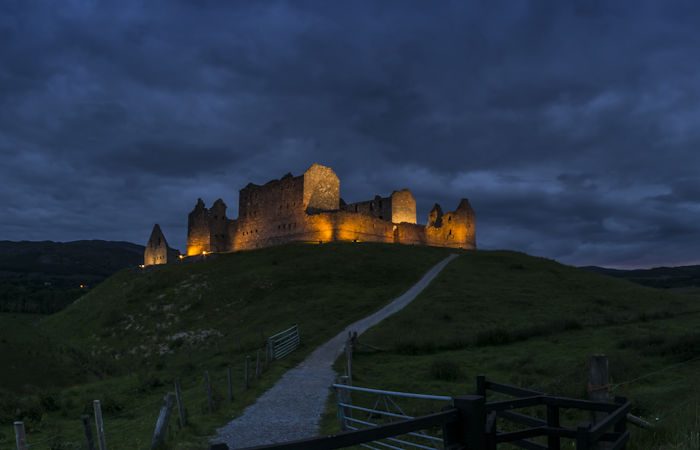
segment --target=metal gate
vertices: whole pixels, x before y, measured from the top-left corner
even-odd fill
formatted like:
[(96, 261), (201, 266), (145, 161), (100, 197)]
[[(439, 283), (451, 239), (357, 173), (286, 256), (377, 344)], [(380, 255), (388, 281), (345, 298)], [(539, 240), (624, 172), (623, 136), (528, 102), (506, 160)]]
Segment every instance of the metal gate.
[(269, 337), (268, 340), (268, 345), (270, 353), (272, 359), (280, 359), (287, 355), (299, 347), (300, 343), (300, 338), (298, 326), (296, 324), (288, 329)]
[[(357, 387), (344, 384), (333, 384), (337, 394), (338, 415), (343, 429), (350, 430), (357, 430), (362, 428), (379, 426), (383, 423), (415, 418), (404, 412), (397, 402), (398, 398), (437, 401), (436, 405), (451, 406), (452, 397), (381, 390)], [(369, 444), (359, 444), (364, 447), (377, 450), (384, 448), (397, 449), (417, 448), (422, 449), (442, 449), (443, 438), (430, 434), (424, 431), (406, 433), (405, 438), (390, 437), (380, 441), (374, 441)], [(352, 393), (363, 395), (367, 400), (368, 396), (376, 397), (372, 406), (362, 407), (352, 400)]]

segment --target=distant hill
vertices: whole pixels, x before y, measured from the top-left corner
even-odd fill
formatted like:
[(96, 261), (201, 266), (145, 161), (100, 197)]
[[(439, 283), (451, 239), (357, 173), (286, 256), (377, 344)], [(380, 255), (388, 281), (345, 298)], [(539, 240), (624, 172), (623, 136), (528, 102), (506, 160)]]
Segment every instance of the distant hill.
[(111, 275), (126, 267), (135, 266), (142, 263), (144, 247), (133, 243), (96, 240), (84, 240), (69, 242), (37, 241), (0, 241), (0, 311), (50, 313), (60, 310), (82, 295), (84, 291), (93, 287)]
[(689, 266), (667, 267), (660, 267), (649, 269), (641, 269), (627, 270), (613, 269), (595, 266), (586, 266), (581, 268), (592, 272), (624, 279), (639, 284), (651, 287), (667, 289), (671, 288), (700, 287), (700, 265), (693, 265)]

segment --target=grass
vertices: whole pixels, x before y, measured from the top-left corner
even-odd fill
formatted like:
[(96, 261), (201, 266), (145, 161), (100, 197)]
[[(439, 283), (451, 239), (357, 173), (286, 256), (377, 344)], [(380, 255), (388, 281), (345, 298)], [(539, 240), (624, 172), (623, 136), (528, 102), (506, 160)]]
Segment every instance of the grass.
[[(63, 311), (40, 321), (23, 322), (28, 316), (0, 315), (0, 347), (4, 359), (19, 368), (14, 372), (0, 371), (1, 448), (13, 448), (12, 420), (26, 420), (30, 444), (60, 435), (33, 448), (72, 448), (83, 440), (79, 416), (91, 412), (92, 399), (101, 399), (109, 448), (148, 448), (158, 411), (176, 376), (181, 379), (189, 426), (179, 430), (173, 419), (166, 438), (167, 449), (201, 448), (217, 428), (238, 415), (290, 368), (348, 324), (375, 311), (416, 282), (424, 272), (450, 252), (446, 249), (360, 243), (315, 245), (292, 244), (260, 250), (222, 255), (203, 263), (170, 265), (145, 271), (125, 270), (115, 275)], [(627, 395), (635, 405), (634, 413), (658, 425), (653, 432), (633, 429), (632, 449), (697, 449), (699, 424), (700, 361), (686, 362), (700, 356), (700, 294), (697, 290), (661, 291), (513, 252), (461, 252), (411, 305), (367, 331), (360, 340), (383, 350), (364, 349), (354, 354), (353, 375), (355, 385), (402, 391), (446, 395), (473, 393), (475, 374), (484, 373), (490, 379), (560, 395), (582, 398), (586, 397), (587, 357), (595, 352), (609, 355), (614, 395)], [(260, 348), (261, 338), (299, 322), (303, 347), (273, 366), (247, 390), (242, 387), (244, 357)], [(410, 414), (438, 411), (442, 405), (427, 401), (398, 402)], [(208, 369), (214, 387), (215, 412), (208, 414), (202, 373)], [(337, 429), (334, 401), (329, 398), (321, 429), (327, 433)], [(233, 369), (234, 401), (228, 401), (227, 365)], [(572, 425), (585, 418), (571, 411), (562, 419)], [(356, 395), (353, 400), (367, 403), (375, 400)], [(340, 373), (343, 369), (342, 357), (335, 365)]]
[[(18, 363), (17, 377), (2, 379), (6, 408), (0, 438), (0, 448), (13, 448), (12, 420), (25, 420), (30, 443), (61, 435), (45, 444), (47, 448), (74, 448), (82, 439), (80, 415), (90, 413), (92, 399), (101, 399), (109, 448), (147, 448), (164, 394), (172, 388), (173, 378), (181, 378), (185, 406), (188, 411), (188, 426), (180, 431), (172, 420), (166, 439), (166, 448), (179, 449), (202, 448), (217, 427), (238, 415), (288, 369), (299, 363), (309, 352), (356, 320), (376, 310), (405, 291), (431, 267), (450, 252), (446, 249), (389, 245), (340, 243), (320, 245), (292, 244), (252, 251), (218, 255), (203, 263), (167, 265), (147, 270), (125, 270), (113, 276), (64, 310), (34, 324), (37, 335), (47, 336), (46, 342), (71, 349), (84, 360), (85, 371), (77, 371), (74, 358), (52, 362), (46, 370), (68, 371), (64, 378), (37, 377), (28, 384), (22, 381), (22, 374), (29, 372), (30, 366)], [(265, 337), (296, 323), (300, 325), (302, 347), (277, 363), (247, 390), (242, 388), (244, 355), (254, 355)], [(203, 374), (206, 369), (211, 375), (216, 406), (214, 413), (207, 413)], [(232, 365), (235, 398), (228, 402), (227, 366)], [(17, 337), (7, 351), (13, 359), (23, 351)], [(41, 347), (43, 340), (29, 340), (24, 347)], [(17, 410), (17, 401), (27, 405)], [(3, 316), (10, 323), (14, 316)]]
[[(656, 424), (654, 432), (633, 429), (631, 448), (653, 449), (672, 448), (697, 448), (700, 394), (700, 297), (687, 291), (685, 295), (638, 286), (626, 281), (593, 274), (548, 260), (506, 251), (464, 253), (451, 263), (417, 299), (403, 310), (367, 331), (359, 340), (382, 349), (378, 351), (363, 349), (355, 354), (353, 365), (354, 385), (390, 390), (452, 396), (475, 392), (475, 375), (483, 372), (489, 379), (559, 395), (580, 398), (587, 397), (587, 357), (595, 352), (609, 355), (613, 387), (618, 384), (613, 394), (628, 396), (635, 405), (634, 413)], [(437, 411), (442, 405), (403, 401), (399, 404), (414, 416)], [(336, 407), (331, 400), (322, 423), (324, 432), (337, 431)], [(564, 418), (572, 426), (588, 417), (569, 411)], [(344, 361), (341, 357), (334, 366), (341, 373), (344, 369)], [(360, 398), (356, 400), (372, 407), (373, 398)]]

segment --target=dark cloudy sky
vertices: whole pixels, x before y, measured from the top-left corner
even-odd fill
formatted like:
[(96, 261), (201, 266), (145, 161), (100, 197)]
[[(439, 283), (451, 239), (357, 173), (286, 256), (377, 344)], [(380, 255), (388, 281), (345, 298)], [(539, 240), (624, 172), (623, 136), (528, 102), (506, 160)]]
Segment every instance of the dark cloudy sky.
[(185, 250), (187, 214), (200, 196), (208, 205), (221, 196), (229, 207), (229, 217), (237, 217), (238, 190), (250, 181), (260, 184), (289, 172), (298, 175), (314, 162), (332, 166), (341, 179), (341, 196), (350, 203), (407, 187), (416, 195), (421, 223), (435, 201), (452, 211), (462, 196), (470, 199), (477, 216), (477, 246), (487, 249), (514, 249), (576, 265), (592, 264), (627, 267), (700, 263), (700, 26), (700, 6), (697, 2), (523, 1), (328, 1), (260, 2), (170, 1), (4, 1), (0, 10), (0, 240), (49, 240), (106, 239), (145, 243), (154, 223), (159, 222), (172, 246)]

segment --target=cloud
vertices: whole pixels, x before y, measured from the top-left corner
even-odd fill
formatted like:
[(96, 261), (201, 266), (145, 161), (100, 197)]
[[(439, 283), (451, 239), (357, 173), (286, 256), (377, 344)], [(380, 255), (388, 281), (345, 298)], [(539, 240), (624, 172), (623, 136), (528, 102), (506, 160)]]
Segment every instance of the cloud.
[(229, 206), (229, 216), (236, 217), (237, 189), (291, 172), (298, 175), (314, 161), (332, 166), (341, 178), (341, 196), (354, 202), (405, 187), (414, 191), (422, 220), (436, 200), (448, 211), (467, 196), (476, 210), (479, 247), (523, 250), (573, 264), (646, 265), (696, 262), (698, 205), (698, 130), (700, 70), (694, 62), (700, 34), (696, 26), (700, 13), (697, 5), (635, 2), (634, 6), (604, 2), (543, 3), (521, 2), (380, 2), (325, 3), (311, 2), (220, 3), (187, 1), (96, 3), (77, 0), (49, 6), (39, 2), (6, 2), (0, 5), (0, 198), (4, 207), (0, 228), (3, 238), (63, 240), (93, 238), (146, 241), (153, 222), (160, 222), (171, 244), (184, 248), (186, 214), (199, 196), (209, 204), (221, 196)]

